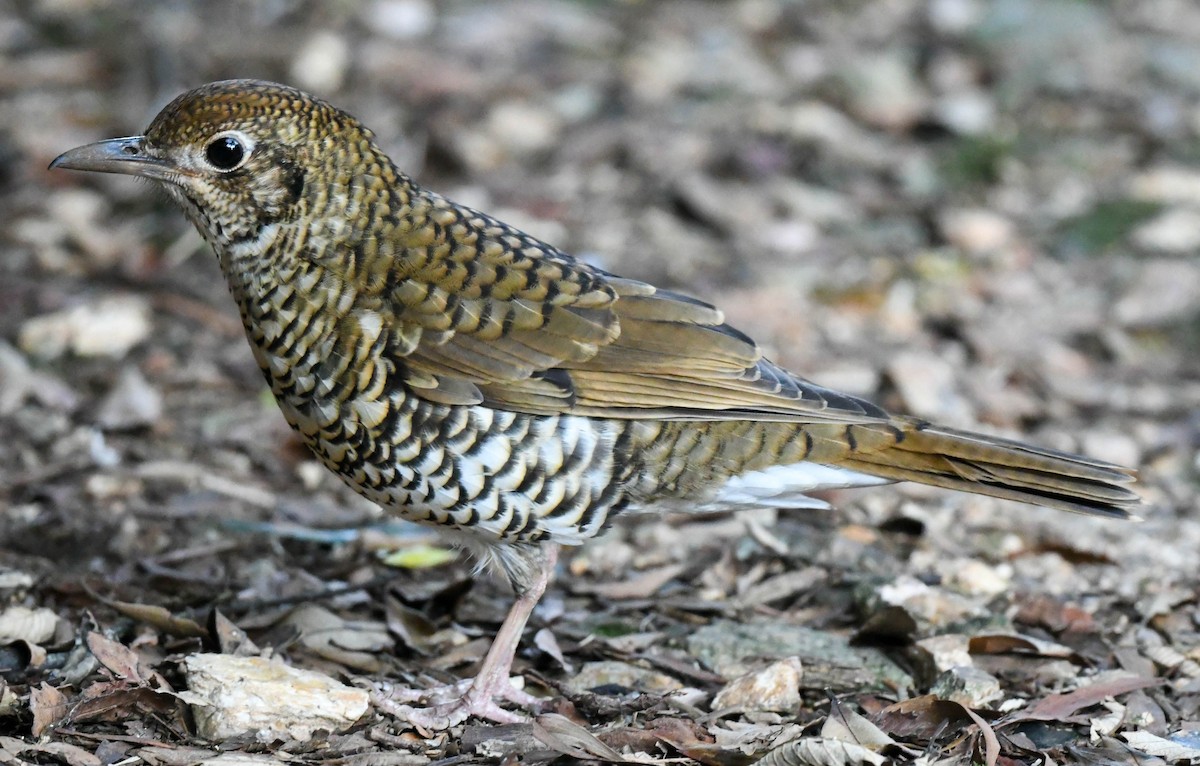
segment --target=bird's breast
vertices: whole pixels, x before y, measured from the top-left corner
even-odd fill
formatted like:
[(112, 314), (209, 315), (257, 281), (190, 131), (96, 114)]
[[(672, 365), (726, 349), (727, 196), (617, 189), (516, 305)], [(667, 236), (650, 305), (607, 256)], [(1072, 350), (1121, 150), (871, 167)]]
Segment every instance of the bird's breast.
[(409, 520), (464, 529), (490, 539), (580, 541), (596, 533), (623, 497), (617, 477), (620, 467), (616, 446), (621, 430), (614, 422), (577, 416), (538, 416), (477, 406), (436, 404), (420, 398), (405, 382), (404, 358), (386, 317), (344, 293), (344, 286), (320, 273), (319, 268), (301, 263), (289, 271), (276, 270), (271, 280), (248, 270), (235, 291), (255, 356), (287, 421), (299, 432), (319, 459), (361, 494)]

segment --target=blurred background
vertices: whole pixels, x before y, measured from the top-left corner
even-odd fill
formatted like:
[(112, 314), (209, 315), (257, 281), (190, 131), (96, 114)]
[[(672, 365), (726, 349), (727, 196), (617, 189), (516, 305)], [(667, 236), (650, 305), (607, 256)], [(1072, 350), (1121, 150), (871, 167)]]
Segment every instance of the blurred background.
[[(379, 516), (319, 467), (286, 428), (251, 357), (213, 255), (159, 190), (131, 179), (46, 171), (52, 157), (83, 142), (138, 133), (179, 92), (217, 78), (262, 77), (306, 88), (357, 115), (417, 181), (613, 271), (713, 300), (784, 365), (815, 380), (945, 424), (994, 431), (1140, 468), (1146, 523), (1115, 524), (904, 485), (832, 495), (838, 513), (755, 517), (754, 523), (644, 520), (570, 554), (547, 608), (567, 613), (554, 629), (594, 648), (587, 619), (622, 619), (687, 636), (710, 607), (765, 577), (816, 565), (821, 586), (773, 605), (796, 622), (862, 630), (861, 579), (952, 589), (958, 617), (1053, 637), (1083, 652), (1079, 665), (1037, 658), (990, 671), (1028, 696), (1030, 679), (1053, 688), (1086, 666), (1111, 667), (1108, 645), (1162, 647), (1197, 661), (1200, 528), (1200, 5), (1192, 0), (766, 0), (560, 1), (0, 0), (0, 572), (0, 594), (49, 609), (67, 627), (117, 619), (91, 591), (180, 610), (222, 605), (247, 628), (276, 597), (378, 578), (366, 537), (321, 530), (356, 527)], [(412, 574), (397, 597), (431, 599), (420, 614), (493, 626), (508, 599), (461, 568)], [(622, 583), (643, 568), (664, 565), (674, 612), (572, 590), (581, 578)], [(1195, 680), (1155, 702), (1157, 732), (1200, 709)], [(378, 619), (378, 597), (339, 600), (358, 619)], [(963, 627), (929, 620), (910, 621), (905, 640)], [(1148, 674), (1165, 664), (1126, 651), (1121, 665)], [(395, 662), (387, 631), (372, 662)], [(142, 651), (154, 643), (139, 617)]]
[[(1142, 468), (1149, 507), (1142, 527), (1087, 524), (1135, 582), (1194, 588), (1200, 427), (1200, 6), (1190, 0), (994, 0), (539, 2), (128, 0), (0, 1), (0, 536), (5, 554), (31, 566), (116, 572), (133, 556), (177, 548), (212, 515), (335, 525), (369, 517), (369, 511), (315, 466), (287, 431), (251, 358), (213, 257), (182, 217), (147, 183), (45, 170), (53, 156), (80, 143), (141, 132), (159, 108), (184, 89), (218, 78), (275, 79), (310, 90), (357, 115), (419, 183), (509, 222), (605, 268), (711, 299), (783, 364), (810, 378), (950, 425), (980, 427)], [(964, 521), (1027, 535), (1044, 522), (1072, 537), (1082, 523), (1025, 508), (906, 487), (840, 495), (849, 517), (874, 522), (919, 503), (954, 508), (931, 523), (953, 538)]]

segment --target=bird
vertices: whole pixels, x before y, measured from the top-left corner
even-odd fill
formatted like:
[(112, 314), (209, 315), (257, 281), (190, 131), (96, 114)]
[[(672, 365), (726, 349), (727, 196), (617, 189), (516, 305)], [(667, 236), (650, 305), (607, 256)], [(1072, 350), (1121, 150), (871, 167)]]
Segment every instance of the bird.
[(155, 116), (144, 134), (92, 143), (58, 155), (50, 168), (125, 174), (157, 181), (210, 245), (240, 312), (247, 340), (283, 414), (321, 462), (362, 495), (398, 517), (435, 527), (509, 580), (516, 597), (475, 677), (435, 690), (377, 688), (381, 706), (410, 725), (444, 730), (473, 716), (500, 723), (516, 721), (539, 700), (512, 685), (509, 672), (526, 623), (552, 577), (560, 546), (576, 546), (600, 533), (614, 518), (631, 513), (720, 512), (767, 506), (784, 509), (822, 506), (808, 494), (817, 489), (907, 481), (1102, 517), (1131, 518), (1140, 504), (1134, 468), (894, 414), (864, 399), (822, 387), (768, 360), (752, 337), (726, 323), (721, 310), (706, 301), (603, 270), (484, 213), (427, 190), (396, 166), (357, 118), (323, 100), (284, 84), (242, 79), (209, 83), (179, 95)]

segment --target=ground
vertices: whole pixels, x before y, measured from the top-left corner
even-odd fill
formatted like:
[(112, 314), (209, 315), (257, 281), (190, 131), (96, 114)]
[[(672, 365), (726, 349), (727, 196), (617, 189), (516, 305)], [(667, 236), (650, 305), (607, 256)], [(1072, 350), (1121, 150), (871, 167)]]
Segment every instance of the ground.
[[(0, 755), (0, 759), (68, 763), (189, 763), (222, 754), (347, 763), (394, 763), (677, 759), (704, 764), (946, 762), (1028, 763), (1197, 762), (1200, 758), (1200, 260), (1200, 6), (1189, 1), (955, 0), (656, 2), (158, 2), (58, 0), (0, 5)], [(516, 667), (531, 692), (555, 700), (536, 722), (499, 727), (473, 721), (440, 735), (355, 707), (345, 723), (206, 741), (195, 658), (266, 655), (338, 682), (432, 683), (470, 674), (511, 596), (423, 530), (390, 522), (320, 469), (284, 425), (252, 361), (213, 256), (161, 194), (134, 180), (46, 171), (56, 153), (91, 140), (135, 133), (177, 92), (209, 80), (235, 76), (277, 79), (312, 90), (358, 115), (420, 182), (615, 271), (710, 299), (789, 369), (904, 412), (1089, 454), (1139, 468), (1144, 522), (1118, 523), (903, 485), (827, 494), (836, 511), (632, 519), (563, 558), (559, 576), (529, 627)]]

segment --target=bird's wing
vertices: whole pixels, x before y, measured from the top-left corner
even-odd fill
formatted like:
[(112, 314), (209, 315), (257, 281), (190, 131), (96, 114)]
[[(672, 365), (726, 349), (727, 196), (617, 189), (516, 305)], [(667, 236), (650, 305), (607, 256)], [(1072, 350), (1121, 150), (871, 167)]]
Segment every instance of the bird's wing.
[(410, 387), (430, 401), (461, 404), (485, 403), (495, 407), (539, 414), (568, 413), (623, 418), (719, 419), (752, 417), (793, 421), (856, 422), (887, 419), (886, 413), (871, 404), (812, 384), (765, 360), (753, 339), (724, 323), (721, 312), (707, 303), (598, 270), (491, 218), (433, 197), (436, 205), (427, 218), (438, 223), (430, 241), (414, 252), (410, 244), (389, 283), (396, 351)]

